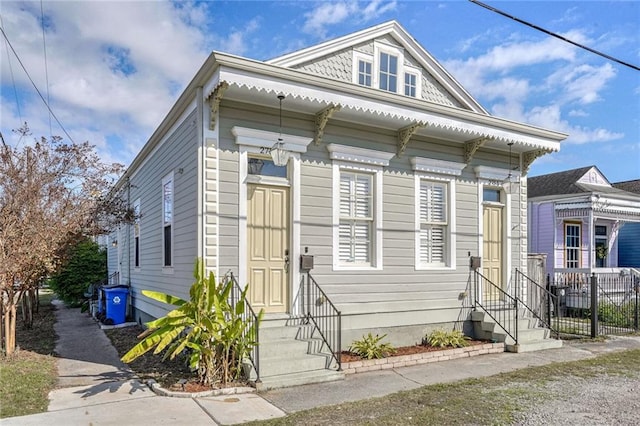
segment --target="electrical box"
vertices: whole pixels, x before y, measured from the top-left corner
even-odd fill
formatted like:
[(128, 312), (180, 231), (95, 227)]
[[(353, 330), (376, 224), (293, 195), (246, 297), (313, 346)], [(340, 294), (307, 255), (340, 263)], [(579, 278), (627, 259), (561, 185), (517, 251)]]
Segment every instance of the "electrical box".
[(313, 269), (314, 267), (314, 256), (305, 254), (300, 256), (300, 269), (304, 271), (309, 271)]
[(481, 267), (481, 257), (477, 256), (471, 256), (470, 259), (470, 268), (474, 270), (476, 270)]

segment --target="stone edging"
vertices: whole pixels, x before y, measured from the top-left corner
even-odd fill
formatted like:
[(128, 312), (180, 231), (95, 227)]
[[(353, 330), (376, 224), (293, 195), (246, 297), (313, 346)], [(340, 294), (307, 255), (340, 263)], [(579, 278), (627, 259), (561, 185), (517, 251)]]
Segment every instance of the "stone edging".
[(473, 345), (461, 348), (450, 349), (420, 353), (408, 355), (395, 356), (379, 359), (365, 360), (346, 362), (342, 364), (342, 369), (345, 374), (352, 374), (370, 371), (389, 369), (456, 359), (477, 356), (485, 354), (502, 353), (505, 349), (504, 342), (498, 343), (486, 343), (478, 345)]
[(187, 392), (171, 391), (161, 387), (155, 380), (151, 379), (146, 382), (147, 384), (152, 391), (159, 396), (183, 398), (192, 398), (216, 396), (252, 393), (256, 393), (256, 389), (252, 387), (232, 387), (199, 392)]

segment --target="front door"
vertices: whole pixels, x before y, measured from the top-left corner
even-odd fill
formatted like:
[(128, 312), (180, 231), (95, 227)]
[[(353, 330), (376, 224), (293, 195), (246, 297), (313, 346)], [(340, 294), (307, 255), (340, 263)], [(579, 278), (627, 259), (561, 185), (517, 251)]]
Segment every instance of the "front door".
[[(498, 205), (485, 205), (483, 209), (483, 218), (484, 234), (482, 268), (484, 276), (498, 287), (503, 288), (502, 282), (503, 278), (503, 207)], [(483, 287), (483, 292), (484, 300), (497, 300), (500, 298), (499, 291), (493, 286), (487, 283)]]
[(247, 224), (249, 297), (252, 307), (263, 310), (268, 313), (282, 313), (287, 311), (289, 296), (288, 264), (289, 232), (289, 187), (248, 184), (247, 191), (248, 200), (247, 207)]

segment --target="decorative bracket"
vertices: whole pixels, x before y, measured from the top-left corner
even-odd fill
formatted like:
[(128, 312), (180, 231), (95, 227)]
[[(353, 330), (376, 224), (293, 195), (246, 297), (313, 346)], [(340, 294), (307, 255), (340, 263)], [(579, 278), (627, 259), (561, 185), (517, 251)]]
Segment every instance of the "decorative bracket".
[(522, 169), (522, 174), (525, 175), (528, 173), (529, 168), (533, 162), (538, 158), (550, 152), (545, 150), (535, 150), (531, 151), (523, 152), (522, 159), (523, 164)]
[(224, 93), (229, 85), (226, 81), (221, 81), (215, 88), (208, 98), (210, 105), (210, 120), (209, 129), (214, 130), (216, 122), (216, 119), (219, 108), (220, 103), (222, 99)]
[(464, 149), (464, 161), (466, 164), (470, 164), (474, 156), (478, 149), (485, 145), (486, 142), (491, 139), (484, 137), (479, 138), (475, 139), (465, 142)]
[(410, 139), (419, 129), (426, 127), (426, 124), (422, 122), (416, 122), (406, 127), (399, 129), (397, 137), (398, 141), (398, 145), (397, 154), (399, 158), (403, 154)]
[(315, 145), (319, 145), (322, 141), (324, 130), (327, 124), (329, 119), (332, 117), (333, 113), (341, 110), (341, 105), (337, 104), (330, 104), (330, 105), (316, 114), (315, 119), (315, 137), (314, 139)]

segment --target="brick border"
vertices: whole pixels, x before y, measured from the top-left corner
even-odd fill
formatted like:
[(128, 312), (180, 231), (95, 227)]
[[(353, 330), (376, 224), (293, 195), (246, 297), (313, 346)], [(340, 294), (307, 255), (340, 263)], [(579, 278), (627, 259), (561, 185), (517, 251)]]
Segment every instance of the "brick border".
[(389, 369), (450, 360), (461, 358), (472, 357), (486, 354), (501, 353), (505, 351), (505, 346), (503, 342), (498, 343), (486, 343), (479, 345), (473, 345), (462, 348), (458, 348), (427, 352), (408, 355), (394, 356), (380, 359), (364, 360), (342, 363), (342, 369), (345, 374), (353, 374), (371, 371)]

